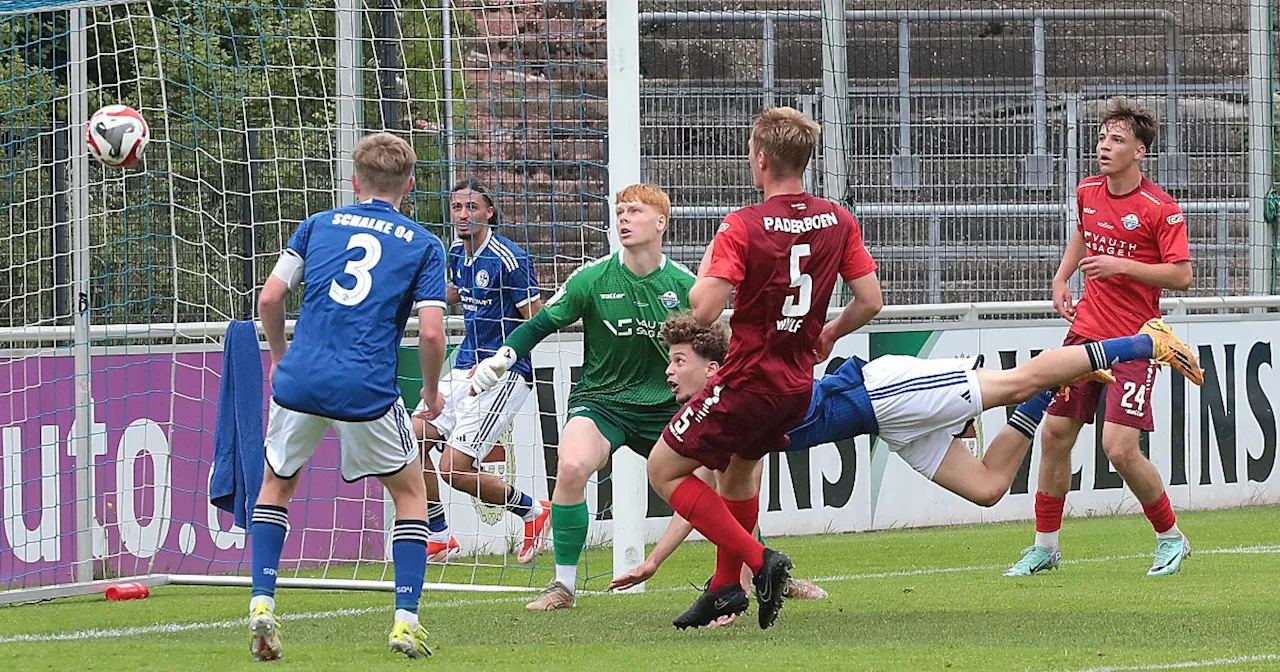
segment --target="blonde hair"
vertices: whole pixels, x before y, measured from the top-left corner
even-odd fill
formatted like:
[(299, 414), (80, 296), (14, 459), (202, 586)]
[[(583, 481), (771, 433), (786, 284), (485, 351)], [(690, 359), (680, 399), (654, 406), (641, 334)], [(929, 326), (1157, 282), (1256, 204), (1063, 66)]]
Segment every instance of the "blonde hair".
[(615, 203), (638, 201), (652, 208), (669, 221), (670, 217), (671, 204), (669, 196), (657, 185), (646, 183), (638, 183), (627, 186), (618, 192), (615, 198)]
[(383, 132), (365, 136), (357, 143), (352, 155), (356, 175), (360, 182), (363, 190), (368, 192), (389, 195), (403, 193), (413, 173), (416, 162), (416, 154), (408, 142), (390, 133)]
[(753, 121), (750, 139), (753, 152), (763, 152), (767, 158), (778, 166), (781, 176), (790, 177), (801, 174), (807, 165), (817, 144), (821, 129), (819, 124), (799, 111), (789, 107), (770, 107), (764, 109)]

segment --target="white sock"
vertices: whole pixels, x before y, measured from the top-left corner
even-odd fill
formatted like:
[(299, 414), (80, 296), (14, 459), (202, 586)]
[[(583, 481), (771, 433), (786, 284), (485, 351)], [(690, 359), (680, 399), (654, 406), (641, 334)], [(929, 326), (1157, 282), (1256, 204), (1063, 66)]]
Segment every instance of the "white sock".
[(576, 592), (576, 579), (577, 565), (562, 565), (556, 564), (556, 580), (566, 587), (572, 592)]
[(1059, 531), (1055, 531), (1051, 532), (1041, 532), (1037, 531), (1035, 537), (1035, 545), (1052, 550), (1059, 549)]
[(270, 596), (259, 595), (257, 596), (252, 596), (249, 608), (251, 614), (259, 602), (266, 602), (267, 606), (270, 611), (274, 612), (275, 604), (274, 598)]
[(419, 627), (419, 618), (417, 613), (402, 609), (396, 609), (394, 618), (398, 622), (402, 621), (407, 623), (414, 631)]
[(1165, 531), (1156, 534), (1157, 539), (1172, 539), (1181, 538), (1184, 536), (1176, 523), (1172, 527)]
[(540, 516), (541, 516), (544, 510), (540, 502), (535, 499), (529, 510), (521, 519), (525, 522), (531, 522), (535, 520)]

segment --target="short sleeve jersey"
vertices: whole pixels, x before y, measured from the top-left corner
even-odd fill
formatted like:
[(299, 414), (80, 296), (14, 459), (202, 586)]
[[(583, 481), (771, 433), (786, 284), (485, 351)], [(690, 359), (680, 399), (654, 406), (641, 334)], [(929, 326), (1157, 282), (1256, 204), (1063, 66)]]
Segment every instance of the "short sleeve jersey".
[[(455, 361), (455, 369), (469, 369), (480, 360), (495, 354), (506, 338), (522, 321), (521, 309), (540, 297), (536, 276), (525, 251), (505, 237), (491, 231), (486, 239), (472, 255), (467, 255), (462, 240), (454, 241), (449, 252), (449, 269), (452, 282), (458, 290), (466, 331)], [(511, 370), (532, 381), (532, 368), (529, 358), (517, 362)]]
[(303, 260), (303, 299), (292, 342), (275, 373), (272, 396), (279, 405), (297, 411), (344, 421), (366, 421), (382, 417), (400, 397), (397, 379), (398, 346), (411, 311), (424, 307), (446, 305), (445, 254), (440, 239), (384, 201), (372, 200), (318, 214), (304, 221), (288, 241), (284, 254), (295, 254)]
[[(1109, 193), (1106, 177), (1090, 177), (1081, 182), (1077, 190), (1079, 216), (1078, 229), (1083, 235), (1087, 256), (1108, 255), (1129, 259), (1146, 264), (1172, 263), (1191, 260), (1185, 217), (1176, 201), (1153, 182), (1144, 178), (1137, 189), (1129, 194), (1118, 196)], [(1072, 331), (1084, 337), (1095, 340), (1131, 335), (1137, 332), (1145, 322), (1161, 315), (1159, 304), (1162, 290), (1123, 275), (1099, 280), (1085, 278), (1083, 295), (1078, 304)]]
[(859, 224), (848, 210), (830, 201), (801, 193), (774, 196), (764, 203), (728, 214), (716, 236), (707, 275), (727, 280), (735, 286), (734, 311), (730, 323), (732, 333), (729, 353), (715, 381), (729, 386), (761, 393), (796, 393), (811, 389), (814, 358), (812, 351), (824, 323), (826, 311), (838, 277), (849, 281), (873, 272), (877, 266), (865, 248)]
[(584, 334), (583, 374), (569, 396), (570, 407), (581, 400), (605, 401), (636, 406), (668, 406), (673, 414), (678, 408), (665, 376), (669, 351), (659, 333), (670, 313), (689, 309), (688, 296), (696, 277), (689, 269), (664, 257), (658, 268), (643, 277), (636, 276), (622, 261), (623, 249), (615, 253), (582, 266), (573, 273), (558, 292), (548, 300), (541, 313), (559, 330), (582, 319)]

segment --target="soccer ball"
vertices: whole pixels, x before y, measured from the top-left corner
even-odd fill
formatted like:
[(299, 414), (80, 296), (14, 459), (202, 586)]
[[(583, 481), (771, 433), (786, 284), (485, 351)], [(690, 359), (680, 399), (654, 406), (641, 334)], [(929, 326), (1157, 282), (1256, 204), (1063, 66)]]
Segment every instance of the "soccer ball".
[(111, 167), (122, 167), (132, 165), (141, 158), (143, 151), (149, 140), (149, 128), (140, 113), (127, 105), (109, 105), (100, 109), (91, 116), (88, 123), (86, 137), (89, 150), (98, 161)]

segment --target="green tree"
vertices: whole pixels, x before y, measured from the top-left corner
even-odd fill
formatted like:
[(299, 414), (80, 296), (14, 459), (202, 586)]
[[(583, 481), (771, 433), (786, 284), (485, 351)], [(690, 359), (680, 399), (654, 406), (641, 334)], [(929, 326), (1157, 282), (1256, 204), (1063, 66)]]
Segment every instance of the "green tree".
[[(149, 120), (153, 138), (143, 163), (125, 170), (91, 166), (90, 222), (95, 323), (223, 320), (238, 315), (250, 288), (242, 281), (244, 224), (252, 220), (256, 250), (249, 250), (257, 283), (264, 279), (281, 245), (302, 218), (333, 206), (337, 174), (335, 10), (333, 0), (241, 0), (234, 2), (153, 1), (88, 9), (89, 110), (111, 103), (131, 104)], [(0, 327), (53, 321), (51, 277), (55, 210), (52, 130), (68, 123), (69, 34), (65, 11), (0, 17), (0, 134), (7, 140), (0, 173), (0, 190), (11, 196), (0, 207), (0, 283), (12, 289)], [(410, 115), (394, 121), (418, 149), (420, 194), (407, 211), (425, 223), (440, 223), (440, 148), (437, 136), (410, 132), (411, 118), (439, 124), (440, 48), (436, 0), (405, 0), (395, 15), (393, 43), (396, 58), (382, 67), (398, 83), (396, 99)], [(362, 111), (368, 127), (381, 126), (378, 78), (378, 11), (365, 11), (361, 50)], [(247, 148), (253, 138), (252, 180), (246, 189)], [(82, 142), (80, 132), (73, 129), (70, 142)]]

